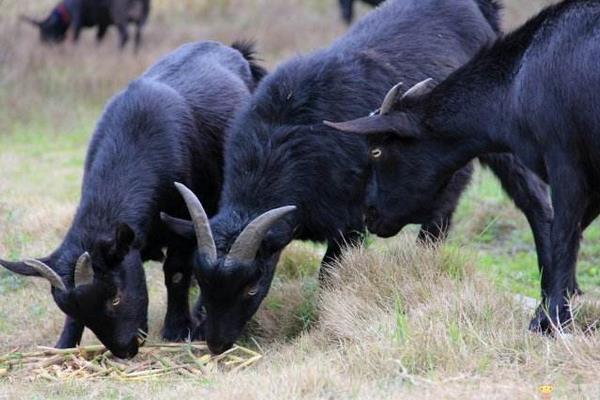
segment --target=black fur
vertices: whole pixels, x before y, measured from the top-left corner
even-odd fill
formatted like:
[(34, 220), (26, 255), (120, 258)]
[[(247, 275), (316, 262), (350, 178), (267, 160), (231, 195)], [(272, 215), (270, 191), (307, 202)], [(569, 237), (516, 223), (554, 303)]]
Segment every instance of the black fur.
[[(325, 119), (341, 120), (362, 115), (376, 108), (389, 87), (401, 79), (409, 85), (432, 75), (442, 78), (467, 61), (483, 46), (497, 37), (473, 0), (395, 0), (387, 2), (358, 23), (343, 37), (326, 49), (287, 61), (262, 81), (248, 106), (240, 112), (228, 134), (225, 150), (225, 178), (219, 212), (210, 222), (220, 258), (214, 265), (199, 254), (196, 259), (196, 269), (207, 311), (206, 338), (212, 351), (223, 351), (236, 340), (244, 326), (268, 292), (280, 252), (293, 238), (326, 242), (328, 246), (323, 265), (335, 260), (345, 245), (361, 242), (364, 226), (364, 206), (367, 182), (370, 171), (366, 139), (357, 136), (341, 135), (321, 123)], [(297, 210), (278, 223), (265, 238), (254, 262), (224, 266), (223, 261), (234, 241), (249, 222), (266, 211), (286, 205), (296, 205)], [(421, 237), (443, 236), (459, 196), (470, 177), (470, 165), (454, 175), (450, 186), (441, 192), (437, 202), (429, 202), (429, 214), (418, 216), (423, 226)], [(513, 189), (533, 204), (541, 200), (521, 187)], [(505, 184), (512, 188), (522, 172), (516, 171), (516, 177), (503, 176)], [(514, 171), (513, 159), (498, 162), (509, 171)], [(257, 295), (247, 297), (248, 288), (259, 288)], [(321, 277), (327, 277), (327, 268), (322, 268)]]
[(248, 62), (250, 66), (251, 72), (255, 82), (258, 84), (267, 74), (267, 70), (261, 65), (259, 63), (260, 60), (256, 58), (255, 43), (251, 41), (235, 41), (231, 47), (239, 51)]
[(125, 46), (129, 39), (128, 24), (133, 22), (136, 26), (135, 43), (136, 50), (141, 45), (141, 31), (148, 17), (150, 10), (150, 0), (64, 0), (57, 5), (46, 19), (38, 21), (24, 16), (24, 20), (38, 26), (40, 31), (40, 37), (43, 42), (63, 42), (70, 27), (73, 32), (73, 37), (76, 42), (82, 29), (88, 27), (98, 27), (96, 38), (100, 42), (104, 37), (109, 26), (115, 25), (119, 31), (121, 48)]
[[(576, 261), (582, 232), (600, 213), (600, 115), (598, 111), (600, 78), (596, 61), (600, 55), (598, 20), (600, 1), (586, 0), (569, 0), (547, 8), (516, 31), (499, 40), (428, 93), (398, 104), (395, 112), (384, 118), (378, 117), (361, 121), (370, 125), (371, 130), (384, 132), (371, 140), (382, 140), (387, 136), (398, 158), (420, 159), (426, 157), (433, 161), (416, 170), (410, 179), (419, 183), (413, 188), (417, 202), (427, 202), (454, 171), (473, 157), (490, 152), (511, 151), (550, 185), (554, 214), (550, 232), (549, 256), (538, 252), (539, 258), (548, 257), (549, 262), (543, 265), (541, 281), (542, 304), (531, 324), (530, 329), (546, 331), (570, 321), (571, 317), (566, 299), (579, 292), (576, 280)], [(407, 179), (400, 175), (397, 183), (402, 186)]]
[[(84, 326), (90, 328), (111, 351), (120, 357), (130, 357), (137, 353), (138, 345), (136, 338), (138, 328), (147, 330), (147, 293), (142, 262), (150, 259), (159, 260), (163, 259), (162, 248), (168, 247), (164, 268), (168, 297), (168, 304), (163, 335), (170, 340), (186, 339), (193, 328), (188, 303), (188, 291), (192, 272), (190, 265), (194, 242), (174, 238), (160, 219), (159, 212), (166, 211), (178, 217), (187, 217), (187, 209), (173, 187), (175, 181), (183, 182), (198, 194), (210, 215), (216, 213), (222, 181), (222, 145), (224, 133), (234, 112), (246, 103), (255, 84), (250, 63), (239, 51), (215, 42), (199, 42), (183, 46), (160, 60), (109, 102), (98, 124), (90, 144), (86, 161), (81, 200), (73, 222), (61, 246), (44, 261), (61, 276), (68, 290), (52, 289), (53, 297), (69, 318), (57, 347), (72, 347), (79, 342)], [(74, 287), (74, 266), (79, 256), (86, 251), (91, 254), (95, 276), (93, 284)], [(26, 264), (2, 262), (9, 270), (28, 275), (36, 275)], [(119, 305), (112, 305), (114, 298), (119, 298)]]

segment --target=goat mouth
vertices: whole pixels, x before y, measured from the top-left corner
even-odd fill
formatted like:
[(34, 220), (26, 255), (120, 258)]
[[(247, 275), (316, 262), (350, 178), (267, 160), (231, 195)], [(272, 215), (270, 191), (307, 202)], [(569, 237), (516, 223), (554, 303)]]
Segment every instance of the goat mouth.
[(111, 349), (111, 353), (116, 357), (122, 359), (130, 359), (134, 357), (138, 354), (140, 346), (138, 341), (139, 339), (138, 337), (134, 337), (129, 344), (118, 349)]
[(138, 353), (138, 350), (137, 345), (135, 349), (133, 349), (133, 348), (121, 351), (112, 351), (111, 349), (111, 353), (117, 358), (125, 360), (134, 358)]
[(387, 224), (379, 219), (367, 219), (367, 226), (369, 231), (379, 237), (384, 238), (389, 238), (394, 236), (405, 226), (400, 224), (400, 228), (396, 229), (389, 224)]
[(207, 342), (210, 352), (214, 355), (219, 355), (232, 348), (233, 347), (233, 343), (222, 343), (216, 344), (209, 342)]

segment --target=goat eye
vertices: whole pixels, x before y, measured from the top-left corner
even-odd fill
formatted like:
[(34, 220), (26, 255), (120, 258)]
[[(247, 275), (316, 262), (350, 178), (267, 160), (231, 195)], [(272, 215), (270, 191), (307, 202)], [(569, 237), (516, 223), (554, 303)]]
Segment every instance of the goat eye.
[(382, 152), (381, 148), (375, 148), (371, 150), (371, 154), (372, 158), (377, 159), (381, 157), (382, 156)]
[(258, 293), (259, 289), (259, 286), (257, 285), (255, 286), (250, 288), (246, 293), (247, 296), (250, 297), (254, 296)]
[(116, 307), (117, 306), (119, 305), (121, 300), (119, 296), (115, 297), (112, 301), (112, 305)]

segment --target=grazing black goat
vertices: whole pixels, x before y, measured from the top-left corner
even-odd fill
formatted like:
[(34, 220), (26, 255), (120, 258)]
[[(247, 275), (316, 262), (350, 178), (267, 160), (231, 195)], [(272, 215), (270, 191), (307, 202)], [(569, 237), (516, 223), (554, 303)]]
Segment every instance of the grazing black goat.
[[(325, 267), (339, 255), (345, 245), (360, 242), (364, 231), (364, 205), (369, 169), (366, 140), (360, 136), (342, 135), (321, 123), (325, 119), (341, 119), (363, 115), (377, 106), (389, 87), (400, 79), (408, 83), (417, 82), (428, 76), (445, 76), (471, 58), (481, 47), (495, 39), (496, 18), (488, 21), (475, 0), (392, 0), (379, 7), (328, 48), (286, 62), (261, 82), (249, 104), (238, 114), (228, 135), (225, 150), (225, 180), (218, 214), (208, 222), (199, 203), (181, 187), (193, 215), (199, 242), (195, 268), (207, 314), (204, 328), (209, 348), (216, 353), (224, 351), (235, 341), (268, 292), (280, 253), (292, 239), (324, 241), (328, 246), (323, 263)], [(509, 156), (498, 170), (502, 179), (516, 197), (526, 199), (525, 212), (536, 211), (530, 216), (542, 230), (547, 221), (538, 221), (545, 198), (522, 183), (529, 179)], [(470, 173), (470, 167), (465, 167), (429, 206), (445, 209), (421, 216), (425, 233), (446, 223), (441, 217), (452, 211)], [(327, 277), (327, 268), (322, 268), (321, 277)]]
[[(356, 0), (339, 0), (343, 20), (348, 24), (350, 24), (354, 17), (354, 4)], [(380, 4), (385, 0), (360, 0), (368, 5), (376, 6)]]
[(54, 8), (49, 16), (43, 20), (39, 20), (23, 16), (23, 20), (39, 27), (41, 42), (61, 42), (65, 39), (68, 29), (72, 28), (74, 41), (78, 40), (81, 30), (86, 27), (98, 27), (96, 38), (100, 42), (104, 37), (109, 26), (115, 25), (119, 31), (121, 48), (125, 46), (129, 39), (128, 28), (128, 23), (134, 23), (136, 27), (135, 42), (136, 50), (141, 45), (141, 31), (148, 17), (150, 10), (150, 0), (64, 0)]
[(184, 46), (160, 60), (108, 103), (90, 143), (85, 166), (81, 199), (73, 222), (62, 244), (49, 257), (21, 262), (0, 261), (4, 267), (18, 274), (44, 277), (51, 283), (54, 300), (67, 317), (64, 329), (56, 347), (74, 347), (81, 338), (84, 327), (88, 327), (116, 355), (123, 358), (135, 355), (147, 329), (147, 310), (148, 298), (143, 266), (145, 260), (163, 260), (163, 247), (168, 248), (164, 269), (168, 300), (163, 336), (170, 340), (185, 340), (193, 329), (188, 303), (188, 292), (192, 271), (191, 256), (195, 248), (194, 241), (185, 241), (173, 236), (160, 219), (161, 209), (183, 218), (188, 214), (184, 203), (172, 188), (173, 181), (182, 181), (198, 194), (211, 214), (216, 213), (222, 182), (222, 151), (224, 132), (236, 110), (247, 103), (258, 79), (264, 72), (254, 64), (251, 46), (238, 44), (239, 50), (214, 42), (199, 42)]
[(386, 197), (399, 188), (409, 188), (413, 202), (400, 205), (402, 214), (410, 213), (414, 208), (433, 199), (455, 172), (471, 159), (482, 154), (503, 151), (512, 152), (550, 185), (554, 216), (551, 226), (550, 263), (543, 265), (541, 280), (542, 303), (530, 326), (531, 330), (547, 332), (570, 321), (572, 317), (567, 299), (578, 292), (576, 280), (576, 261), (582, 233), (600, 212), (600, 95), (597, 89), (600, 85), (597, 61), (600, 56), (600, 1), (570, 0), (547, 8), (516, 31), (499, 40), (437, 86), (428, 81), (420, 83), (398, 100), (393, 92), (389, 97), (385, 111), (371, 117), (334, 125), (341, 130), (368, 134), (370, 146), (380, 152), (382, 165), (373, 169), (394, 171), (395, 179), (389, 177), (379, 183), (380, 196)]

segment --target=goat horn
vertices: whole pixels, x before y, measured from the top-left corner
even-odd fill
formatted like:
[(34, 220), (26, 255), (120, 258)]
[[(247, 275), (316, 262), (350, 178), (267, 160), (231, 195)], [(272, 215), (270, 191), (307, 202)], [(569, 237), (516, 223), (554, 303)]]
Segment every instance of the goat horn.
[(29, 260), (25, 260), (24, 263), (38, 272), (40, 276), (47, 279), (54, 288), (59, 289), (63, 291), (67, 291), (66, 287), (61, 277), (50, 267), (46, 264), (36, 259), (31, 259)]
[(434, 81), (431, 77), (427, 79), (422, 81), (416, 84), (407, 91), (406, 91), (402, 97), (402, 99), (404, 99), (414, 97), (418, 97), (425, 94), (429, 92), (429, 85)]
[(195, 229), (197, 241), (198, 250), (200, 254), (205, 254), (208, 258), (209, 262), (214, 263), (217, 258), (217, 252), (215, 243), (212, 234), (208, 217), (199, 200), (195, 194), (184, 185), (176, 182), (175, 185), (182, 196), (187, 206)]
[(94, 276), (94, 272), (92, 267), (91, 258), (88, 252), (84, 252), (77, 261), (74, 272), (74, 283), (76, 288), (82, 285), (87, 285), (92, 283)]
[(254, 260), (262, 242), (269, 229), (282, 218), (296, 209), (296, 206), (285, 206), (268, 211), (256, 218), (249, 224), (245, 228), (238, 237), (232, 246), (225, 260), (225, 265), (231, 265), (237, 262), (248, 263)]
[(386, 95), (382, 104), (380, 108), (380, 115), (385, 115), (389, 113), (392, 109), (396, 101), (400, 91), (400, 89), (403, 84), (404, 83), (400, 82), (390, 89)]

